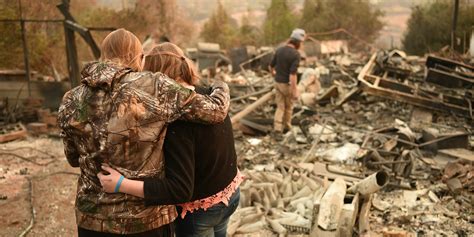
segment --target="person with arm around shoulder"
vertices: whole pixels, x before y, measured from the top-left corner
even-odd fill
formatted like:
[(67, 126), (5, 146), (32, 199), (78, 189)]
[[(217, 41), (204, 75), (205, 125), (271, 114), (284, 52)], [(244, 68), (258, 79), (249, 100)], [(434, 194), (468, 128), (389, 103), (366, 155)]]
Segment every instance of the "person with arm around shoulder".
[(64, 96), (58, 112), (58, 120), (66, 156), (71, 166), (80, 168), (75, 206), (76, 221), (78, 226), (78, 236), (173, 236), (170, 224), (177, 216), (176, 208), (171, 205), (146, 206), (140, 198), (120, 193), (107, 193), (103, 190), (97, 175), (103, 163), (118, 170), (127, 178), (140, 180), (164, 177), (163, 142), (168, 124), (179, 118), (186, 120), (211, 124), (222, 122), (226, 117), (229, 104), (228, 87), (224, 84), (214, 84), (212, 94), (208, 96), (197, 95), (194, 91), (181, 86), (164, 74), (147, 72), (142, 72), (143, 53), (141, 43), (133, 33), (123, 29), (119, 29), (110, 33), (101, 44), (101, 60), (86, 65), (81, 73), (81, 84), (67, 92)]
[[(176, 204), (181, 215), (175, 220), (176, 236), (226, 236), (228, 220), (238, 206), (240, 195), (239, 186), (243, 179), (238, 169), (231, 121), (228, 115), (222, 124), (208, 125), (178, 121), (169, 124), (164, 144), (165, 164), (165, 178), (152, 178), (141, 180), (124, 179), (118, 171), (108, 167), (102, 168), (109, 174), (99, 173), (98, 176), (105, 191), (113, 193), (120, 192), (144, 198), (144, 204), (149, 205), (157, 205)], [(150, 54), (145, 57), (145, 70), (158, 71), (165, 73), (186, 87), (193, 88), (197, 83), (198, 78), (192, 63), (177, 46), (169, 43), (157, 45)], [(199, 94), (207, 95), (211, 92), (206, 88), (197, 85), (196, 90)]]

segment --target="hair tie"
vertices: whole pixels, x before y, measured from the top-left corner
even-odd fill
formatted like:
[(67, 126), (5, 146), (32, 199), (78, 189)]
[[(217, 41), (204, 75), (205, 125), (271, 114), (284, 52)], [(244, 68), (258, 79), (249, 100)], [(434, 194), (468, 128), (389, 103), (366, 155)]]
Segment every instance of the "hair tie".
[(181, 56), (181, 60), (185, 61), (185, 57)]

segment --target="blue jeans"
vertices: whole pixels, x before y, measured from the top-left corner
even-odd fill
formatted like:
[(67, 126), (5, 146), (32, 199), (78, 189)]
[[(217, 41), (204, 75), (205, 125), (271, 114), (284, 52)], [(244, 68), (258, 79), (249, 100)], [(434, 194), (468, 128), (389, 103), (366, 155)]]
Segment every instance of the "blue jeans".
[(213, 237), (211, 236), (220, 237), (225, 237), (227, 230), (227, 224), (231, 215), (234, 213), (238, 206), (240, 197), (240, 189), (237, 189), (230, 199), (228, 207), (222, 202), (210, 208), (205, 211), (201, 209), (197, 210), (192, 213), (187, 213), (184, 219), (178, 217), (175, 222), (176, 228), (175, 232), (177, 237)]

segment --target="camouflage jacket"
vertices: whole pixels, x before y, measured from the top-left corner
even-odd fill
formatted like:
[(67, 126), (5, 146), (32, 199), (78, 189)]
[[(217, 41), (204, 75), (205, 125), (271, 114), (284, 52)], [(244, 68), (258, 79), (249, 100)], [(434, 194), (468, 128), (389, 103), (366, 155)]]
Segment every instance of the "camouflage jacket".
[(164, 163), (162, 147), (166, 131), (167, 124), (179, 118), (185, 120), (206, 123), (219, 123), (225, 119), (230, 101), (228, 88), (225, 83), (217, 82), (213, 87), (213, 93), (209, 96), (198, 95), (193, 91), (180, 86), (163, 74), (147, 72), (135, 72), (109, 62), (96, 62), (87, 65), (82, 72), (81, 85), (67, 92), (59, 109), (58, 120), (65, 148), (65, 154), (70, 164), (81, 169), (81, 174), (78, 182), (76, 202), (76, 220), (80, 227), (96, 231), (123, 234), (138, 233), (154, 229), (171, 222), (176, 218), (177, 214), (174, 206), (161, 206), (145, 207), (143, 199), (120, 193), (108, 194), (103, 192), (96, 174), (101, 171), (101, 163), (106, 163), (119, 170), (126, 178), (142, 180), (146, 177), (164, 177)]

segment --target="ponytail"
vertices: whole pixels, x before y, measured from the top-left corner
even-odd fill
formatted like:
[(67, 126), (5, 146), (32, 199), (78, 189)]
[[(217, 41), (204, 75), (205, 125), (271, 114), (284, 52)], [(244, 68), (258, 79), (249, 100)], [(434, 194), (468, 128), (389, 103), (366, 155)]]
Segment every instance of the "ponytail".
[(182, 80), (186, 81), (188, 84), (193, 85), (197, 84), (199, 79), (199, 77), (197, 74), (196, 70), (192, 64), (192, 63), (189, 62), (190, 60), (184, 57), (182, 57), (181, 72), (181, 76)]
[(145, 65), (144, 69), (149, 71), (156, 72), (161, 72), (165, 74), (174, 79), (178, 79), (178, 78), (191, 85), (196, 85), (200, 79), (194, 65), (192, 61), (184, 56), (184, 54), (180, 48), (175, 45), (171, 43), (162, 43), (151, 50), (150, 54), (145, 57)]

